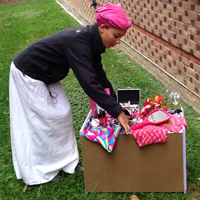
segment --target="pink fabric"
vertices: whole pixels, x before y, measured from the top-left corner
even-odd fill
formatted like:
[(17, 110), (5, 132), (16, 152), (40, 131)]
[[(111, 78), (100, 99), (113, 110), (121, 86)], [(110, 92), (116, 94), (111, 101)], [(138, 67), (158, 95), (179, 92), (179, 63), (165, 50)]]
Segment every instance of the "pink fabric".
[(136, 141), (140, 147), (148, 145), (154, 143), (163, 143), (167, 141), (167, 135), (169, 130), (176, 133), (180, 131), (182, 128), (182, 126), (185, 126), (187, 129), (187, 123), (184, 116), (176, 117), (172, 115), (171, 114), (170, 122), (171, 120), (171, 124), (167, 124), (155, 125), (147, 125), (141, 128), (135, 130), (131, 129), (130, 131)]
[(120, 4), (107, 4), (95, 10), (96, 14), (97, 13), (95, 18), (96, 18), (97, 25), (99, 26), (103, 24), (108, 27), (111, 28), (115, 28), (123, 30), (125, 30), (131, 27), (131, 23), (128, 17), (127, 17), (125, 12)]
[(86, 124), (84, 128), (83, 133), (84, 137), (93, 142), (101, 144), (105, 150), (106, 149), (109, 153), (111, 153), (115, 145), (118, 135), (117, 131), (116, 133), (117, 128), (111, 123), (111, 119), (109, 118), (107, 122), (107, 126), (102, 126), (92, 127), (91, 122), (92, 117), (90, 117), (88, 122)]

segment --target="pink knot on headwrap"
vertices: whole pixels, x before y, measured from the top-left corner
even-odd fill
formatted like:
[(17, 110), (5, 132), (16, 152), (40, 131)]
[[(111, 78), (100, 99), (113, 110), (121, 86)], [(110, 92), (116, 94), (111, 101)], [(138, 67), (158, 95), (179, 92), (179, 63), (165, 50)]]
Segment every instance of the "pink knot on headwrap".
[(111, 28), (115, 28), (123, 30), (125, 30), (131, 27), (131, 23), (128, 17), (127, 17), (125, 12), (120, 4), (119, 3), (117, 4), (107, 4), (95, 10), (96, 14), (97, 13), (95, 18), (96, 18), (97, 25), (99, 26), (103, 24), (108, 27)]

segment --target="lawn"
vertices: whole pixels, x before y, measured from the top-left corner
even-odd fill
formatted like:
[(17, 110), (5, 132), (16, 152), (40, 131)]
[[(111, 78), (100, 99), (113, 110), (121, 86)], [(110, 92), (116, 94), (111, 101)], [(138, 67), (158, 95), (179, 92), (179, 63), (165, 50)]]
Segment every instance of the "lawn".
[[(32, 187), (26, 187), (22, 180), (17, 180), (14, 171), (12, 163), (10, 140), (9, 111), (9, 93), (8, 89), (9, 79), (9, 69), (13, 58), (26, 47), (32, 43), (38, 40), (54, 33), (60, 30), (76, 26), (80, 26), (77, 21), (70, 16), (53, 0), (33, 0), (32, 2), (20, 3), (20, 4), (0, 6), (0, 76), (0, 199), (67, 199), (118, 200), (127, 200), (133, 194), (137, 195), (139, 199), (149, 200), (158, 199), (162, 200), (183, 199), (181, 200), (200, 199), (200, 162), (200, 123), (197, 119), (199, 116), (191, 107), (182, 102), (180, 104), (184, 109), (188, 126), (186, 138), (187, 152), (187, 173), (188, 189), (187, 194), (181, 193), (94, 193), (85, 194), (84, 181), (83, 173), (77, 172), (73, 175), (65, 174), (63, 180), (52, 185), (48, 184)], [(115, 91), (119, 88), (124, 88), (128, 87), (141, 89), (141, 106), (148, 96), (153, 98), (157, 93), (165, 97), (165, 101), (169, 107), (173, 106), (167, 95), (167, 89), (151, 75), (127, 57), (123, 52), (119, 52), (114, 49), (107, 49), (102, 61), (108, 77), (113, 85)], [(81, 142), (79, 136), (79, 131), (90, 108), (89, 99), (83, 91), (71, 70), (69, 75), (62, 81), (72, 108), (73, 113), (74, 127), (78, 144), (80, 156), (80, 163), (82, 166)]]

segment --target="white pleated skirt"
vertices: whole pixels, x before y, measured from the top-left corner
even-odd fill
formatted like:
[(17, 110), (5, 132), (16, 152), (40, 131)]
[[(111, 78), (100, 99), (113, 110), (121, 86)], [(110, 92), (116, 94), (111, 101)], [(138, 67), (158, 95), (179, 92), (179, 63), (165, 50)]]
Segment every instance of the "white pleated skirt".
[(12, 62), (10, 71), (9, 90), (10, 112), (10, 122), (12, 154), (13, 163), (15, 172), (18, 179), (22, 179), (28, 185), (32, 185), (45, 183), (49, 181), (53, 178), (62, 170), (68, 173), (74, 173), (75, 167), (77, 166), (79, 159), (77, 144), (73, 127), (73, 124), (71, 108), (65, 92), (61, 82), (56, 83), (48, 86), (41, 81), (35, 80), (23, 74), (16, 67)]

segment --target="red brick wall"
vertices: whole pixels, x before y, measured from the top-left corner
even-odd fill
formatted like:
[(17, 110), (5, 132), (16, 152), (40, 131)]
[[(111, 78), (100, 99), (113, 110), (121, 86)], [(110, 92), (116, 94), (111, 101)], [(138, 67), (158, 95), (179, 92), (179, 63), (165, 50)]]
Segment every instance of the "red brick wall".
[[(168, 87), (178, 87), (182, 93), (183, 100), (194, 108), (200, 114), (200, 0), (145, 0), (141, 1), (137, 0), (97, 0), (98, 7), (108, 3), (120, 3), (129, 17), (132, 23), (132, 27), (128, 30), (126, 36), (122, 39), (126, 42), (124, 44), (123, 40), (117, 49), (121, 49), (129, 55), (133, 60), (155, 76), (161, 82)], [(95, 23), (94, 17), (95, 17), (94, 7), (89, 8), (89, 5), (93, 0), (57, 0), (71, 10), (77, 18), (82, 19), (86, 24)]]
[[(132, 23), (132, 27), (127, 32), (126, 36), (122, 38), (122, 42), (117, 48), (124, 51), (129, 57), (133, 59), (135, 63), (140, 65), (149, 72), (153, 74), (157, 80), (161, 81), (166, 86), (171, 88), (174, 87), (179, 88), (185, 102), (190, 105), (200, 114), (200, 0), (117, 0), (96, 0), (98, 7), (108, 3), (120, 3), (129, 17)], [(92, 0), (58, 0), (58, 2), (65, 6), (68, 9), (80, 20), (87, 24), (95, 23), (95, 16), (94, 7), (88, 7)], [(25, 0), (0, 0), (0, 4), (16, 3), (27, 1)]]

